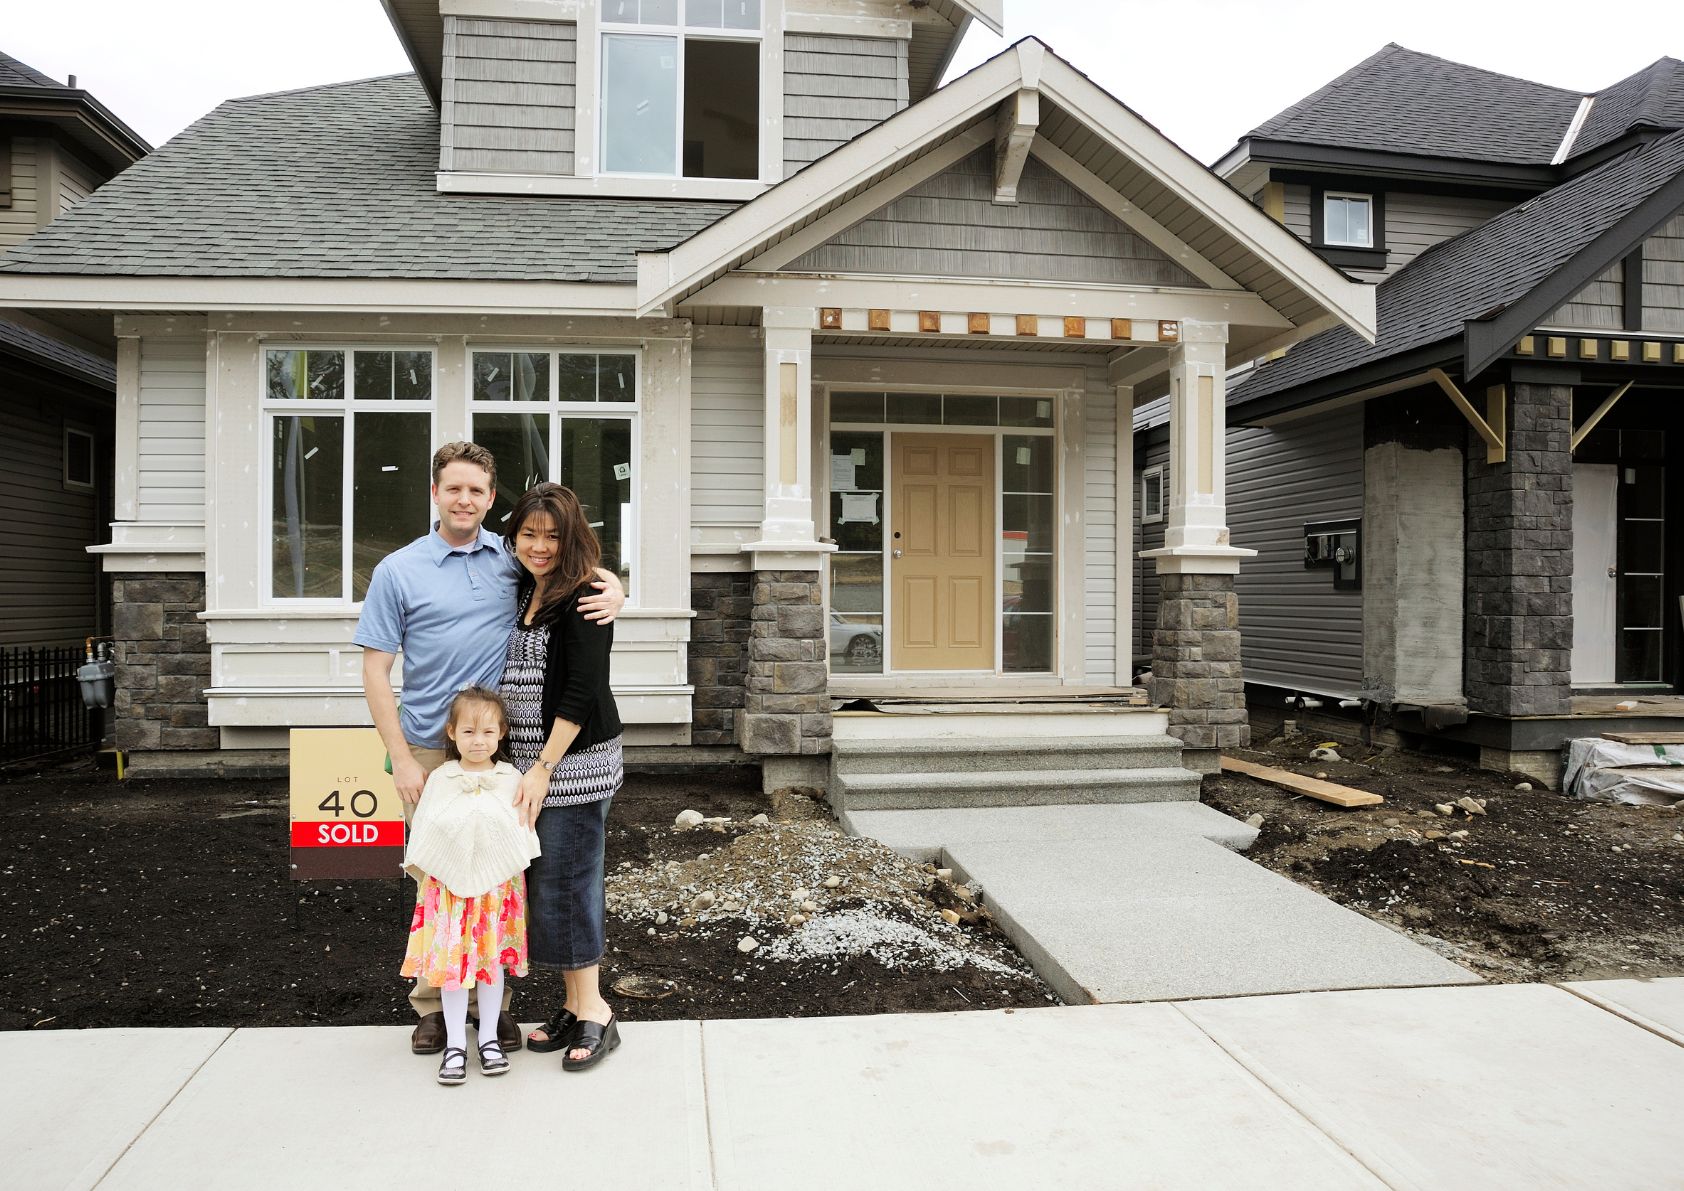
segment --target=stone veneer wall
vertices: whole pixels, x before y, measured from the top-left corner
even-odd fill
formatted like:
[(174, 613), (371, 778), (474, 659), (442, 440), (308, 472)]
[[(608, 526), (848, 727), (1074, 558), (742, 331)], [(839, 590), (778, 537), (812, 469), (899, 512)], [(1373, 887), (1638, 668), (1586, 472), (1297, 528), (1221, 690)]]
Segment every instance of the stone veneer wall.
[(691, 580), (693, 618), (688, 653), (688, 679), (694, 688), (691, 743), (698, 745), (731, 745), (737, 743), (736, 724), (738, 711), (745, 706), (748, 649), (751, 621), (753, 576), (745, 572), (695, 572)]
[(208, 709), (203, 693), (211, 677), (211, 655), (204, 624), (196, 617), (205, 607), (205, 577), (193, 573), (124, 574), (113, 578), (113, 620), (116, 651), (115, 710), (117, 747), (125, 751), (218, 749), (221, 734), (208, 724)]
[(1471, 709), (1501, 716), (1554, 715), (1570, 712), (1573, 547), (1572, 524), (1571, 386), (1517, 383), (1513, 389), (1508, 419), (1507, 462), (1495, 465), (1485, 463), (1485, 443), (1469, 430), (1467, 451), (1466, 622), (1467, 663), (1466, 691)]
[(739, 721), (738, 740), (745, 752), (789, 756), (827, 754), (830, 750), (831, 725), (821, 573), (816, 571), (762, 571), (754, 573), (746, 700)]
[(1213, 750), (1248, 745), (1250, 734), (1245, 702), (1237, 598), (1232, 575), (1161, 574), (1157, 626), (1153, 634), (1152, 699), (1170, 711), (1170, 732), (1190, 749)]

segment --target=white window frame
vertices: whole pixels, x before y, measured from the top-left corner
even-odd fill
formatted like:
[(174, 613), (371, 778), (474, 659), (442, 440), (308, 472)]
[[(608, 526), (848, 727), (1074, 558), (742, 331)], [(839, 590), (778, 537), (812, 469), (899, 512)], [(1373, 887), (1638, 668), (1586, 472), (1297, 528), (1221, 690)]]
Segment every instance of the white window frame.
[[(398, 343), (259, 340), (257, 382), (260, 415), (261, 463), (260, 604), (291, 609), (328, 608), (358, 610), (363, 602), (351, 598), (353, 526), (351, 514), (355, 493), (355, 462), (354, 413), (425, 413), (428, 417), (428, 442), (437, 444), (439, 356), (437, 345), (410, 341)], [(339, 416), (344, 422), (342, 492), (342, 514), (347, 531), (341, 535), (342, 596), (335, 598), (274, 596), (273, 580), (274, 484), (274, 418), (300, 415)], [(267, 354), (271, 351), (342, 352), (345, 356), (345, 396), (337, 400), (282, 400), (269, 398), (267, 382)], [(356, 398), (354, 356), (355, 352), (426, 352), (431, 360), (430, 396), (426, 401)], [(415, 491), (421, 536), (431, 526), (434, 508), (430, 495), (430, 472)]]
[[(470, 437), (474, 436), (477, 413), (544, 413), (549, 416), (548, 447), (552, 468), (561, 458), (561, 427), (565, 418), (589, 416), (602, 420), (624, 420), (631, 425), (631, 513), (629, 525), (622, 525), (621, 557), (633, 562), (626, 597), (626, 608), (641, 607), (640, 592), (647, 563), (642, 555), (643, 451), (642, 443), (645, 375), (642, 347), (619, 344), (553, 344), (470, 340), (467, 345), (465, 384)], [(584, 402), (560, 400), (558, 355), (612, 355), (633, 357), (635, 399), (630, 402)], [(547, 397), (544, 401), (478, 400), (473, 393), (476, 353), (506, 353), (545, 354), (550, 360)], [(493, 532), (502, 533), (512, 509), (494, 510), (486, 524)], [(565, 482), (553, 474), (544, 478), (559, 483)]]
[[(1323, 244), (1327, 246), (1361, 248), (1366, 249), (1376, 247), (1377, 241), (1374, 223), (1375, 203), (1373, 193), (1331, 191), (1324, 191), (1322, 195), (1322, 218)], [(1347, 239), (1335, 239), (1328, 233), (1327, 205), (1330, 200), (1361, 201), (1365, 206), (1368, 235), (1366, 243)]]
[[(88, 493), (96, 490), (98, 469), (97, 438), (93, 431), (82, 427), (65, 424), (63, 428), (61, 461), (62, 465), (62, 486), (65, 491)], [(88, 478), (84, 481), (71, 475), (71, 441), (73, 437), (86, 439), (89, 464)]]
[[(1142, 524), (1156, 524), (1165, 520), (1165, 501), (1164, 466), (1160, 464), (1145, 468), (1141, 471), (1141, 494), (1140, 503)], [(1152, 502), (1148, 497), (1148, 493), (1155, 480), (1157, 490), (1156, 513), (1151, 512)]]
[[(597, 26), (594, 92), (596, 151), (596, 177), (633, 180), (675, 179), (688, 183), (739, 184), (763, 182), (766, 165), (765, 138), (772, 133), (772, 122), (767, 119), (770, 104), (765, 83), (767, 17), (772, 4), (761, 0), (760, 27), (752, 30), (686, 26), (685, 17), (686, 0), (676, 0), (679, 23), (672, 25), (612, 23), (603, 16), (603, 0), (587, 0), (594, 12)], [(683, 171), (685, 64), (684, 42), (688, 39), (716, 41), (752, 42), (761, 47), (757, 57), (759, 84), (757, 91), (759, 108), (755, 122), (759, 138), (756, 147), (757, 171), (754, 179), (690, 178)], [(675, 118), (674, 173), (666, 174), (609, 171), (605, 165), (608, 148), (607, 113), (604, 91), (606, 83), (606, 39), (611, 36), (641, 36), (674, 38), (678, 45), (675, 81)]]

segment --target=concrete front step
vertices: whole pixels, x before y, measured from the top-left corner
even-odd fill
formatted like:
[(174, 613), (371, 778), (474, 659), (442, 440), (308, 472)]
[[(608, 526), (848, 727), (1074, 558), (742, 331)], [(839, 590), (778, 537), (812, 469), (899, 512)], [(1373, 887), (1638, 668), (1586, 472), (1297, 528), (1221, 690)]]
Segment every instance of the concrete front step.
[(1014, 769), (935, 772), (853, 773), (832, 771), (830, 797), (837, 811), (1114, 803), (1140, 803), (1199, 799), (1200, 775), (1178, 766), (1131, 768), (1018, 770)]
[(1027, 740), (1008, 734), (988, 736), (947, 737), (921, 740), (876, 739), (833, 742), (832, 765), (834, 774), (913, 774), (1008, 771), (1163, 769), (1179, 767), (1183, 745), (1178, 739), (1167, 735), (1067, 737), (1054, 740)]

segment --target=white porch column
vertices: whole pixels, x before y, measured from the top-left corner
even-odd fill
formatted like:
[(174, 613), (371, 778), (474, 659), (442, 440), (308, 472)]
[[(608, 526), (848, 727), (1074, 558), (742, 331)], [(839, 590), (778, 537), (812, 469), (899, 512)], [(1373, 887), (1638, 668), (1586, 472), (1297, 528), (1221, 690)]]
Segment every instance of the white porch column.
[[(1118, 686), (1132, 686), (1134, 671), (1134, 576), (1135, 488), (1133, 428), (1134, 386), (1129, 384), (1114, 384), (1116, 405), (1116, 521), (1115, 682)], [(1117, 366), (1113, 364), (1111, 370), (1114, 378)]]
[(1240, 560), (1257, 552), (1231, 547), (1225, 507), (1225, 388), (1227, 325), (1182, 321), (1181, 340), (1170, 354), (1170, 488), (1166, 514), (1164, 548), (1142, 552), (1142, 557), (1154, 559), (1159, 573), (1237, 574)]
[(766, 307), (762, 311), (764, 355), (764, 504), (759, 539), (742, 547), (755, 558), (755, 570), (819, 570), (823, 554), (834, 548), (816, 541), (813, 517), (812, 386), (812, 336), (817, 310), (809, 307)]

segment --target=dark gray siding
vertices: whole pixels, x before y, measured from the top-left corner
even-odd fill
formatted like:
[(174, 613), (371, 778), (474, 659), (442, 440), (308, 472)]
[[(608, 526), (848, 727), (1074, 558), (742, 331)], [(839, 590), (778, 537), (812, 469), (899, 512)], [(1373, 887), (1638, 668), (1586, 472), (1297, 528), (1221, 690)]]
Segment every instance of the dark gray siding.
[(1363, 409), (1357, 406), (1296, 420), (1274, 428), (1230, 428), (1227, 439), (1227, 513), (1233, 545), (1259, 551), (1256, 557), (1242, 562), (1236, 586), (1239, 598), (1245, 680), (1328, 695), (1356, 696), (1362, 681), (1362, 592), (1335, 590), (1328, 570), (1303, 567), (1303, 523), (1363, 515)]
[(441, 116), (441, 169), (573, 175), (576, 98), (576, 26), (568, 23), (447, 17)]
[(786, 33), (784, 43), (784, 152), (786, 177), (905, 108), (908, 102), (907, 44), (899, 39), (854, 38)]
[(1585, 329), (1617, 330), (1623, 327), (1623, 309), (1624, 275), (1623, 262), (1616, 262), (1567, 301), (1541, 320), (1544, 326)]
[(1511, 204), (1501, 200), (1488, 200), (1463, 197), (1387, 192), (1385, 196), (1385, 245), (1387, 252), (1386, 276), (1395, 272), (1427, 249), (1463, 233), (1508, 209)]
[(1643, 306), (1643, 330), (1684, 333), (1684, 213), (1679, 213), (1644, 244)]
[(1202, 283), (1033, 157), (1024, 168), (1016, 205), (994, 204), (993, 148), (979, 150), (946, 172), (930, 179), (789, 266), (796, 271), (945, 276), (1202, 287)]

